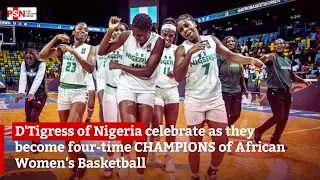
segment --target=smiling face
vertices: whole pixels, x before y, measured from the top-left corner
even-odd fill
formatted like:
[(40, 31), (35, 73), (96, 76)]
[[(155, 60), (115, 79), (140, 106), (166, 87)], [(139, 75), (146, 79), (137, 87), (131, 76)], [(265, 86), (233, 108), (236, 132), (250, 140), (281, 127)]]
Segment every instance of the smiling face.
[(77, 24), (74, 31), (73, 30), (74, 37), (77, 41), (81, 42), (85, 42), (87, 40), (88, 36), (88, 28), (87, 24), (83, 23), (78, 23), (80, 24)]
[(182, 37), (188, 40), (188, 41), (192, 41), (196, 39), (198, 35), (197, 25), (196, 24), (193, 20), (186, 18), (184, 19), (182, 19), (177, 22), (177, 27), (178, 31)]
[(125, 26), (122, 24), (120, 24), (114, 31), (112, 35), (112, 38), (115, 39), (117, 37), (123, 32), (127, 30)]
[(161, 35), (165, 41), (165, 47), (167, 48), (171, 46), (175, 38), (176, 34), (176, 32), (174, 30), (167, 28), (165, 30), (164, 28), (161, 32)]
[(282, 53), (284, 51), (285, 47), (285, 43), (283, 39), (277, 39), (274, 43), (275, 49), (278, 53)]
[(234, 38), (232, 37), (230, 37), (226, 39), (226, 46), (229, 50), (234, 51), (236, 44), (236, 42)]

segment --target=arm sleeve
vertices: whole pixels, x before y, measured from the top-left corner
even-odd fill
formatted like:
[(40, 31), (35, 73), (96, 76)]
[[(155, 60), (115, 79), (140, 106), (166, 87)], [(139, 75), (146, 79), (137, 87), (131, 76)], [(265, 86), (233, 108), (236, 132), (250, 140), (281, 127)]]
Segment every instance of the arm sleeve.
[(42, 62), (39, 67), (39, 68), (37, 72), (37, 74), (30, 89), (29, 94), (35, 94), (43, 80), (46, 70), (46, 67), (45, 62)]
[(26, 68), (24, 60), (21, 65), (20, 75), (19, 84), (19, 89), (18, 93), (25, 93), (27, 83), (27, 79)]

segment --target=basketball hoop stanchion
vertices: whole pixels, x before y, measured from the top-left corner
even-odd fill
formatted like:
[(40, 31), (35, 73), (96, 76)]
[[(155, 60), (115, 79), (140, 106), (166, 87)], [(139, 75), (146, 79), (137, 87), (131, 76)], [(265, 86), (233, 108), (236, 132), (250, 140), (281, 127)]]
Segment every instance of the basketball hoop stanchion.
[(0, 39), (0, 50), (1, 52), (2, 41)]

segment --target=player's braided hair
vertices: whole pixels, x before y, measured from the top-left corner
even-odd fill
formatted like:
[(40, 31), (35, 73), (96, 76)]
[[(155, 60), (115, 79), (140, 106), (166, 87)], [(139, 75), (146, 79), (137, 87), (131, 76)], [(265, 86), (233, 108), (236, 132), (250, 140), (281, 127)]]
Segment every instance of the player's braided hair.
[(197, 25), (197, 29), (199, 29), (200, 25), (198, 21), (193, 18), (194, 17), (188, 14), (184, 14), (182, 15), (181, 15), (177, 18), (176, 23), (177, 23), (182, 20), (186, 19), (190, 20), (196, 24)]
[(173, 18), (169, 17), (165, 19), (163, 23), (164, 24), (169, 24), (176, 25), (176, 20)]
[(146, 14), (145, 13), (142, 13), (138, 14), (134, 17), (132, 25), (134, 27), (142, 29), (150, 29), (152, 26), (152, 21), (150, 17)]
[(120, 24), (124, 26), (126, 30), (129, 30), (129, 26), (125, 23), (121, 22)]

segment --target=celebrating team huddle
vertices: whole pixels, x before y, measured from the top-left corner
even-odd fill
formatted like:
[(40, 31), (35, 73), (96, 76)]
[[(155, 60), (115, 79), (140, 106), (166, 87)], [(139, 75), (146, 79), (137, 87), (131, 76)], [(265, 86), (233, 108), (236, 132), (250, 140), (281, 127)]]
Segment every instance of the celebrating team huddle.
[[(133, 20), (131, 29), (117, 17), (110, 17), (108, 30), (99, 46), (93, 47), (86, 43), (89, 31), (87, 25), (83, 22), (76, 24), (72, 33), (72, 38), (62, 33), (56, 36), (40, 51), (39, 56), (43, 59), (62, 56), (62, 66), (60, 84), (58, 91), (58, 109), (60, 122), (82, 122), (83, 115), (88, 105), (88, 114), (93, 112), (93, 108), (95, 96), (95, 91), (97, 92), (100, 105), (99, 117), (101, 122), (143, 122), (146, 128), (159, 128), (165, 115), (165, 127), (176, 126), (179, 108), (179, 95), (178, 88), (179, 82), (186, 79), (186, 88), (184, 113), (186, 117), (186, 123), (189, 128), (203, 128), (205, 123), (211, 128), (220, 128), (225, 129), (228, 125), (228, 118), (222, 93), (217, 62), (217, 54), (234, 63), (243, 64), (251, 64), (261, 68), (264, 64), (258, 59), (243, 56), (231, 51), (214, 36), (200, 36), (197, 28), (197, 24), (194, 18), (187, 14), (181, 15), (177, 19), (167, 18), (161, 27), (160, 35), (152, 31), (152, 20), (147, 14), (137, 14)], [(205, 174), (205, 179), (217, 179), (217, 172), (225, 153), (216, 151), (212, 153), (210, 166)], [(199, 179), (200, 152), (189, 152), (189, 163), (192, 174), (192, 179)], [(163, 163), (166, 172), (174, 172), (173, 154), (167, 152), (165, 156), (165, 163), (159, 162), (155, 153), (149, 153), (149, 161)], [(76, 165), (71, 172), (70, 180), (84, 177), (87, 171), (86, 167), (80, 168)], [(130, 174), (130, 168), (120, 168), (116, 170), (120, 178), (128, 178)], [(210, 137), (217, 145), (227, 143), (227, 137), (224, 132), (220, 137)], [(83, 152), (74, 153), (69, 151), (69, 157), (77, 162), (77, 158), (87, 158)], [(106, 167), (103, 174), (107, 178), (111, 178), (115, 170)], [(145, 168), (137, 168), (137, 179), (143, 179)], [(189, 141), (197, 143), (203, 141), (201, 136), (190, 136)], [(179, 33), (186, 40), (179, 46), (175, 45)], [(148, 152), (136, 152), (137, 157), (143, 157), (147, 160)], [(125, 152), (121, 155), (126, 161), (131, 159), (130, 152)], [(114, 152), (108, 152), (106, 157), (110, 160), (116, 159)], [(170, 143), (175, 141), (175, 136), (166, 136), (166, 142)], [(143, 141), (158, 141), (160, 137), (151, 137)], [(132, 145), (133, 141), (121, 141), (123, 145)], [(63, 41), (58, 47), (54, 47), (58, 41)], [(89, 116), (85, 122), (91, 121)], [(66, 146), (71, 142), (66, 141)], [(77, 140), (76, 145), (81, 143)], [(143, 149), (142, 145), (137, 147)]]

